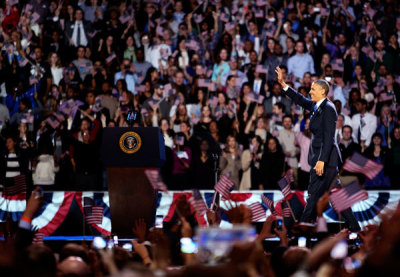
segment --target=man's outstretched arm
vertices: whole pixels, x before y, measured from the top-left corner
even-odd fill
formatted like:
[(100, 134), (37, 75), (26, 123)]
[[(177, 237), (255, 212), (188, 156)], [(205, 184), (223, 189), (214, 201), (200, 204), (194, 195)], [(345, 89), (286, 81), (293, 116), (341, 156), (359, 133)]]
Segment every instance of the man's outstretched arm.
[(288, 86), (284, 81), (282, 72), (279, 66), (275, 68), (275, 72), (277, 73), (277, 80), (281, 85), (285, 94), (291, 98), (295, 103), (299, 105), (305, 109), (312, 110), (313, 103), (312, 101)]

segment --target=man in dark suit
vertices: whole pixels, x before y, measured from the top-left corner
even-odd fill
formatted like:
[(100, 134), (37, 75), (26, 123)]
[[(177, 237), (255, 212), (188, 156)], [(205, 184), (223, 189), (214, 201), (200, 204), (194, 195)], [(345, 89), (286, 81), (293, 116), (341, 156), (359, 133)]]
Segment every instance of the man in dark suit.
[(78, 8), (75, 12), (75, 21), (70, 22), (66, 22), (65, 31), (66, 38), (68, 46), (69, 44), (71, 47), (86, 46), (91, 46), (91, 39), (90, 35), (91, 31), (91, 26), (90, 22), (83, 20), (84, 15), (82, 9)]
[[(341, 161), (340, 151), (336, 141), (335, 132), (337, 117), (337, 113), (334, 105), (327, 97), (329, 90), (329, 84), (324, 80), (318, 80), (313, 83), (310, 90), (311, 100), (289, 87), (284, 81), (281, 69), (276, 66), (277, 80), (281, 85), (285, 94), (291, 98), (294, 102), (311, 112), (310, 121), (310, 128), (312, 136), (308, 158), (308, 162), (311, 166), (310, 175), (310, 183), (308, 189), (308, 194), (307, 203), (305, 207), (301, 218), (301, 222), (308, 223), (314, 222), (316, 218), (316, 205), (318, 200), (325, 192), (329, 190), (331, 184), (337, 175), (339, 162)], [(341, 213), (343, 217), (348, 224), (351, 231), (359, 231), (360, 227), (350, 208)]]
[(272, 94), (271, 96), (264, 101), (264, 109), (266, 114), (271, 114), (273, 109), (273, 107), (277, 102), (281, 102), (285, 107), (284, 113), (286, 114), (290, 114), (292, 101), (289, 99), (283, 96), (281, 96), (281, 87), (278, 83), (274, 83), (271, 90)]

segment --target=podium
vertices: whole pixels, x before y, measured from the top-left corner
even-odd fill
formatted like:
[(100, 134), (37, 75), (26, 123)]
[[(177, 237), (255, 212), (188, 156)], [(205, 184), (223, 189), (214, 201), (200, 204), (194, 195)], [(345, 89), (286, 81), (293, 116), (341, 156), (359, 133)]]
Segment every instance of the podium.
[(136, 220), (143, 217), (148, 227), (153, 225), (155, 214), (157, 197), (156, 193), (149, 182), (144, 172), (147, 169), (160, 168), (165, 161), (165, 151), (164, 140), (159, 128), (153, 127), (108, 127), (103, 130), (103, 135), (101, 151), (101, 157), (103, 164), (107, 169), (107, 173), (112, 232), (122, 238), (132, 237), (132, 229)]

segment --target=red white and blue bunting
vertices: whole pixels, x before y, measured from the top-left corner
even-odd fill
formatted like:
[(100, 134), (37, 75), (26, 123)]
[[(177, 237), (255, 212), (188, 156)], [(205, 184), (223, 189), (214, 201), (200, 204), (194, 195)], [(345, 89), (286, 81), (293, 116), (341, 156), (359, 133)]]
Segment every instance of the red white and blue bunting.
[[(102, 224), (92, 224), (91, 227), (101, 234), (107, 235), (111, 233), (111, 224), (108, 192), (46, 192), (44, 195), (44, 204), (35, 217), (32, 222), (33, 226), (46, 236), (49, 236), (57, 230), (71, 211), (72, 202), (76, 201), (81, 212), (83, 213), (83, 197), (88, 197), (93, 198), (96, 206), (101, 206), (104, 208)], [(353, 205), (352, 209), (361, 226), (365, 226), (369, 224), (378, 224), (380, 221), (380, 215), (398, 206), (400, 198), (400, 191), (368, 191), (369, 198)], [(22, 214), (25, 208), (25, 195), (18, 195), (10, 197), (0, 194), (0, 221), (6, 221), (9, 216), (14, 221), (18, 221)], [(283, 196), (280, 191), (247, 191), (249, 192), (232, 193), (230, 199), (238, 204), (244, 204), (249, 205), (255, 202), (261, 202), (261, 195), (263, 194), (274, 201), (278, 215), (281, 212), (280, 205)], [(175, 211), (175, 202), (181, 194), (186, 194), (188, 199), (192, 192), (178, 192), (170, 191), (167, 193), (159, 192), (158, 197), (156, 215), (163, 216), (165, 221), (170, 221)], [(331, 207), (323, 214), (328, 222), (338, 222), (338, 217)], [(200, 191), (209, 208), (212, 201), (213, 195), (213, 191)], [(303, 206), (307, 196), (307, 192), (297, 191), (295, 193)], [(226, 227), (231, 225), (227, 217), (223, 215), (221, 227)], [(197, 220), (200, 225), (206, 225), (206, 215), (199, 217), (197, 215)], [(226, 202), (220, 201), (221, 208), (229, 209)], [(265, 207), (267, 217), (272, 213)]]

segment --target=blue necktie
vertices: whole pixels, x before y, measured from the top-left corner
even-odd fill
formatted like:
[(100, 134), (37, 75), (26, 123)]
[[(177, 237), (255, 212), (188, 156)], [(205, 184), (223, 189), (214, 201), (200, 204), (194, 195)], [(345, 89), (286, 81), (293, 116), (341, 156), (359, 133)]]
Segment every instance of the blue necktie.
[(317, 105), (315, 103), (313, 106), (313, 110), (310, 116), (310, 120), (311, 120), (314, 114), (317, 109)]

